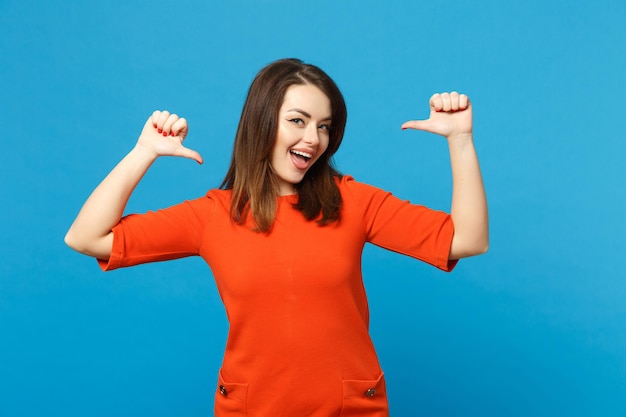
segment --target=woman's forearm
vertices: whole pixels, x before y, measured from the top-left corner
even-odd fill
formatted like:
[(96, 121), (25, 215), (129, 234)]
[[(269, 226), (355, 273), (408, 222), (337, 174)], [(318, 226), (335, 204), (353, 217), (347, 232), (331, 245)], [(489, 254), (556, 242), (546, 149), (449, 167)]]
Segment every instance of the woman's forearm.
[(456, 259), (481, 254), (487, 251), (489, 244), (488, 212), (486, 197), (478, 160), (471, 133), (448, 137), (453, 181), (451, 212), (455, 230), (449, 258)]
[(120, 221), (127, 203), (134, 189), (156, 158), (156, 154), (138, 145), (129, 152), (96, 188), (88, 198), (65, 236), (65, 243), (76, 251), (102, 259), (109, 259), (112, 243), (112, 228)]

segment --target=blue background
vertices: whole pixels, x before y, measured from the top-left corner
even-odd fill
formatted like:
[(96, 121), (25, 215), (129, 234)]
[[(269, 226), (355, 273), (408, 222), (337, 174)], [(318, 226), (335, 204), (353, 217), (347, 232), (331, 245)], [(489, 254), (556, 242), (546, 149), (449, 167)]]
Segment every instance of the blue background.
[(349, 120), (344, 142), (335, 160), (342, 171), (412, 201), (447, 210), (450, 202), (450, 175), (446, 141), (426, 133), (400, 131), (402, 121), (428, 116), (427, 101), (433, 92), (455, 89), (467, 93), (474, 103), (475, 134), (490, 204), (491, 248), (487, 255), (462, 261), (450, 275), (407, 258), (368, 246), (363, 263), (372, 316), (371, 330), (388, 382), (392, 415), (457, 416), (626, 416), (626, 274), (621, 270), (626, 222), (624, 113), (626, 92), (626, 3), (622, 0), (574, 1), (319, 1), (123, 1), (89, 2), (0, 0), (1, 241), (0, 288), (0, 416), (212, 416), (213, 395), (227, 330), (225, 315), (208, 268), (198, 257), (102, 274), (94, 261), (69, 250), (62, 238), (87, 195), (134, 143), (147, 116), (155, 109), (169, 109), (185, 116), (191, 125), (187, 145), (203, 154), (205, 165), (182, 159), (159, 159), (132, 196), (127, 211), (146, 211), (200, 196), (220, 183), (229, 162), (232, 141), (247, 88), (255, 73), (271, 60), (294, 56), (323, 67), (337, 82), (348, 100)]

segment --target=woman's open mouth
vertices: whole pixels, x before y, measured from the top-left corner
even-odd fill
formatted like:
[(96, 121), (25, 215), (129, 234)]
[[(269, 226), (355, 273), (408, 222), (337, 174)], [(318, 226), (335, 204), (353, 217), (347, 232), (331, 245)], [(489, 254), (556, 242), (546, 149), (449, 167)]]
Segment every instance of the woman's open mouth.
[(299, 169), (307, 169), (309, 166), (309, 164), (313, 157), (313, 154), (307, 152), (295, 150), (290, 150), (291, 159), (295, 167)]

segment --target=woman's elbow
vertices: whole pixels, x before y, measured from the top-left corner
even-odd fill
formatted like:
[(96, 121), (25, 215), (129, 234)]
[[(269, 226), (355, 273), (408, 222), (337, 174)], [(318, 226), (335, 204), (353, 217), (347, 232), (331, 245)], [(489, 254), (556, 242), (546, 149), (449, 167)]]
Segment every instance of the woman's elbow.
[(450, 259), (458, 259), (481, 255), (487, 253), (489, 248), (489, 244), (488, 240), (483, 241), (463, 242), (458, 239), (454, 239), (451, 246), (450, 253)]
[(108, 259), (110, 255), (112, 244), (112, 234), (106, 236), (100, 239), (85, 239), (71, 229), (65, 234), (64, 241), (66, 245), (75, 251), (85, 255), (91, 256), (100, 259)]
[(472, 246), (473, 256), (485, 254), (488, 251), (489, 247), (489, 239), (488, 232), (484, 234), (484, 235), (477, 239), (472, 242)]
[(489, 244), (487, 241), (485, 244), (477, 248), (477, 249), (473, 256), (481, 255), (487, 253), (489, 249)]
[(81, 252), (79, 242), (74, 233), (73, 234), (71, 229), (65, 234), (64, 239), (64, 243), (69, 247), (74, 250), (78, 252)]
[(470, 243), (466, 250), (468, 254), (467, 257), (481, 255), (487, 253), (489, 246), (489, 242), (487, 237), (483, 239), (479, 239)]

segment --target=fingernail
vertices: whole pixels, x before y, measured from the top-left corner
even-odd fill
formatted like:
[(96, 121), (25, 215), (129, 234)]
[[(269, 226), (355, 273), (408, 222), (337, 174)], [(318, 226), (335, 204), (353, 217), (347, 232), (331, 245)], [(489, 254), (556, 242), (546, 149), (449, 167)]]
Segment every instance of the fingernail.
[(158, 129), (158, 133), (162, 133), (162, 129)]
[(163, 132), (163, 136), (165, 137), (169, 135), (168, 134), (167, 132)]

